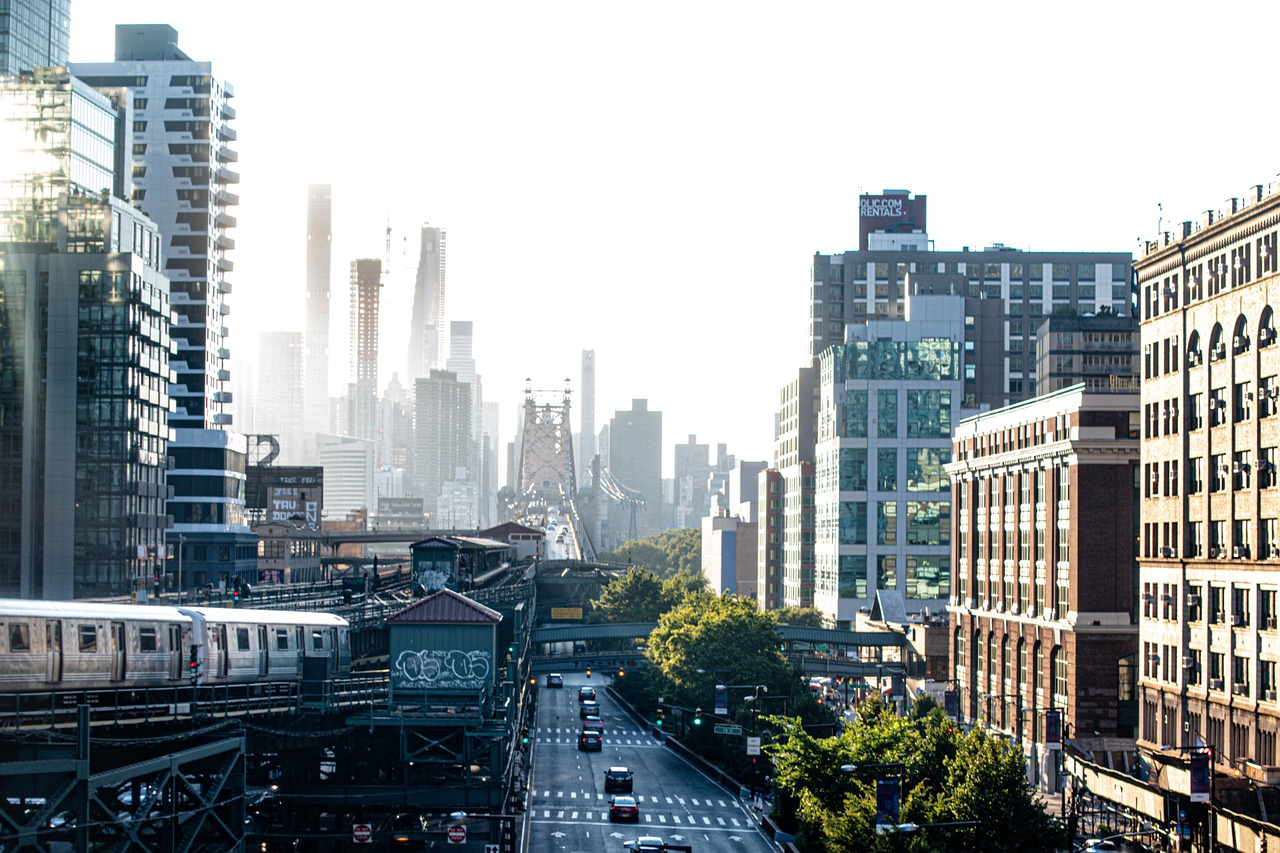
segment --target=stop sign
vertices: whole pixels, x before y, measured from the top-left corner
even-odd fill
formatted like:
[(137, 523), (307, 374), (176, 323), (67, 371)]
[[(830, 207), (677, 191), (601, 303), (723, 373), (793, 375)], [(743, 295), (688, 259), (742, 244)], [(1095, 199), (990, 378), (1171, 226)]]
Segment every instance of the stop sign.
[(361, 823), (353, 824), (352, 835), (353, 843), (361, 843), (363, 844), (372, 843), (372, 829), (369, 824)]
[(447, 831), (447, 839), (450, 844), (460, 844), (465, 843), (467, 834), (466, 825), (451, 825)]

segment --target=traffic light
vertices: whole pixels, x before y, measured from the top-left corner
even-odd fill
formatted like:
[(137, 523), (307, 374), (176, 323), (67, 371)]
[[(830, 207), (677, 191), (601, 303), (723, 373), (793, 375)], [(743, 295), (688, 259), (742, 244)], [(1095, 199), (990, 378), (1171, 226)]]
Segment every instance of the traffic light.
[(658, 707), (656, 714), (656, 718), (655, 725), (660, 728), (663, 726), (664, 720), (664, 709)]
[(529, 679), (529, 684), (532, 686), (536, 686), (537, 682), (537, 681), (536, 677), (531, 676)]
[(193, 644), (190, 648), (189, 657), (189, 665), (188, 667), (190, 679), (193, 685), (198, 681), (199, 675), (199, 657), (198, 655), (199, 647)]
[(619, 669), (617, 673), (617, 677), (621, 678), (625, 676), (625, 673), (623, 669)]
[(527, 725), (522, 727), (522, 744), (528, 745), (530, 741), (529, 729)]
[(698, 726), (702, 725), (702, 709), (699, 707), (695, 709), (695, 713), (693, 721), (693, 725)]
[(590, 666), (588, 666), (585, 671), (587, 679), (591, 677), (592, 671)]

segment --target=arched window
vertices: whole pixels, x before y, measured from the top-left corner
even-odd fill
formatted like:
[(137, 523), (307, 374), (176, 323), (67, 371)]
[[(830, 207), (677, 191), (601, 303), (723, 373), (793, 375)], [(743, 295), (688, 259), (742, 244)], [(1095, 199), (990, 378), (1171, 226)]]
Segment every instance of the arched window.
[(1201, 351), (1201, 343), (1198, 331), (1193, 330), (1189, 336), (1187, 350), (1187, 365), (1189, 368), (1199, 366), (1203, 361), (1203, 354)]
[(1276, 341), (1276, 331), (1274, 325), (1274, 314), (1272, 306), (1268, 305), (1263, 308), (1260, 320), (1258, 334), (1258, 344), (1260, 348), (1268, 346)]
[(1248, 324), (1244, 315), (1240, 315), (1235, 325), (1232, 342), (1232, 355), (1238, 355), (1248, 351), (1250, 347), (1250, 342), (1248, 332)]
[(1210, 335), (1209, 350), (1209, 361), (1212, 362), (1220, 359), (1225, 358), (1225, 346), (1223, 340), (1223, 329), (1220, 323), (1215, 323)]

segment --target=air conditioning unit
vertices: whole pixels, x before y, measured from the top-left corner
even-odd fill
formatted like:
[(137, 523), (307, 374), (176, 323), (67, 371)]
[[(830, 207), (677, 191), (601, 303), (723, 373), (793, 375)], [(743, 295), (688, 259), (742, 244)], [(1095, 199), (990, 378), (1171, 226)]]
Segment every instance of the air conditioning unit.
[(1187, 598), (1187, 603), (1189, 607), (1199, 607), (1201, 604), (1201, 596), (1197, 594), (1190, 594)]
[(1233, 694), (1247, 696), (1249, 693), (1249, 688), (1248, 684), (1234, 684), (1232, 690)]
[(1266, 629), (1271, 630), (1275, 630), (1277, 626), (1277, 617), (1273, 615), (1267, 617), (1264, 621), (1264, 625)]
[(1160, 655), (1156, 653), (1152, 653), (1148, 655), (1148, 660), (1153, 663), (1158, 663), (1160, 660)]
[(1142, 593), (1142, 600), (1145, 602), (1151, 602), (1155, 599), (1151, 593)]
[(1220, 678), (1209, 679), (1209, 689), (1214, 690), (1221, 691), (1223, 688), (1223, 680)]
[(1172, 603), (1173, 599), (1171, 595), (1167, 594), (1161, 594), (1160, 599), (1163, 603), (1168, 604)]
[(1159, 551), (1160, 556), (1164, 558), (1171, 558), (1175, 556), (1173, 549), (1168, 547), (1161, 547)]
[(1235, 336), (1233, 340), (1233, 347), (1235, 350), (1239, 350), (1243, 348), (1247, 343), (1247, 338), (1240, 336)]
[(1216, 547), (1211, 547), (1209, 550), (1209, 558), (1214, 559), (1219, 558), (1220, 554), (1220, 549)]
[(1237, 613), (1233, 615), (1232, 623), (1234, 627), (1245, 627), (1247, 624), (1247, 619), (1245, 615)]
[(1195, 667), (1195, 658), (1192, 656), (1184, 656), (1182, 664), (1184, 669), (1191, 669)]
[(1275, 702), (1277, 699), (1277, 691), (1274, 689), (1270, 689), (1265, 692), (1265, 701)]

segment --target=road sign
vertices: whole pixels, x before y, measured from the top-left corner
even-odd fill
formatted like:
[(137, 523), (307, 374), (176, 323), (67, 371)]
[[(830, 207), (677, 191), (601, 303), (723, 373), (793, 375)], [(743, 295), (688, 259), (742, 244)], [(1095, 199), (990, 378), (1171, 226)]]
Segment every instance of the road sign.
[(735, 735), (742, 735), (742, 730), (741, 726), (731, 725), (714, 725), (714, 731), (716, 734)]
[(485, 853), (500, 853), (500, 849), (501, 849), (499, 844), (485, 844)]
[(447, 831), (447, 841), (451, 844), (462, 844), (466, 842), (467, 832), (465, 825), (458, 824), (450, 826)]
[(761, 755), (761, 743), (762, 739), (759, 737), (747, 737), (746, 755), (751, 756), (757, 756)]
[(352, 839), (354, 843), (365, 844), (371, 844), (373, 840), (372, 828), (369, 824), (363, 823), (355, 823), (352, 829)]

